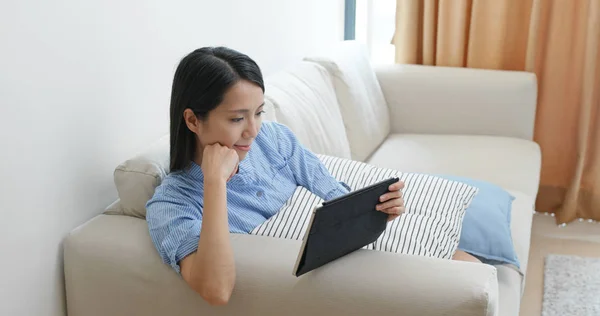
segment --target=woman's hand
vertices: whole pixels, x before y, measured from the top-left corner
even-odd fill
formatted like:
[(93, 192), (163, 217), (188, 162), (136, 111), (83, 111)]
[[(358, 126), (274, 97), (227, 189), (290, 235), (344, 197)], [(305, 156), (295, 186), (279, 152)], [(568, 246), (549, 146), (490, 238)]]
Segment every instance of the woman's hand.
[(205, 177), (205, 180), (227, 181), (236, 173), (239, 162), (239, 157), (234, 149), (229, 148), (216, 143), (217, 144), (208, 145), (204, 148), (201, 165), (202, 171)]
[(399, 181), (389, 186), (389, 192), (381, 196), (380, 199), (381, 203), (377, 205), (377, 210), (389, 214), (388, 221), (392, 221), (404, 213), (405, 209), (401, 190), (405, 187), (404, 182)]

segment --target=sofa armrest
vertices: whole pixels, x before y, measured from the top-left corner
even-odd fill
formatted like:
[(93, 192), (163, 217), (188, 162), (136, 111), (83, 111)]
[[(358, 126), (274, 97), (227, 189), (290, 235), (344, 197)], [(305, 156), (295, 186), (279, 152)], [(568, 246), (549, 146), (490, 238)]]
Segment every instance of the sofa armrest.
[(292, 270), (301, 242), (258, 236), (236, 235), (233, 241), (235, 249), (238, 275), (233, 303), (252, 302), (273, 306), (274, 301), (278, 308), (285, 308), (285, 315), (420, 315), (497, 315), (498, 297), (497, 271), (493, 266), (367, 250), (359, 250), (298, 278), (292, 276)]
[(149, 237), (146, 220), (120, 215), (100, 215), (74, 230), (64, 241), (64, 267), (68, 314), (74, 316), (177, 315), (181, 316), (204, 315), (284, 315), (295, 316), (318, 315), (385, 315), (426, 316), (430, 315), (497, 316), (498, 300), (497, 269), (488, 265), (393, 254), (369, 250), (360, 250), (298, 278), (291, 275), (300, 245), (298, 241), (259, 236), (231, 234), (236, 263), (236, 284), (230, 302), (225, 306), (214, 307), (206, 303), (168, 266), (163, 264)]
[(455, 134), (465, 134), (515, 137), (529, 140), (533, 138), (534, 124), (537, 96), (537, 82), (535, 74), (526, 72), (415, 65), (402, 65), (396, 64), (376, 67), (377, 76), (390, 110), (392, 133)]

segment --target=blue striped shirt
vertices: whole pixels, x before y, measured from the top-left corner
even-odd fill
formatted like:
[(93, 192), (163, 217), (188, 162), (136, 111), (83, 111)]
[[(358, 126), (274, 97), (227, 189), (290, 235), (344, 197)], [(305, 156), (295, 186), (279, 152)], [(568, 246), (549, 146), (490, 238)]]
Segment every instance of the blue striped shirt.
[[(264, 122), (246, 158), (240, 162), (238, 173), (231, 178), (227, 185), (227, 203), (229, 228), (230, 232), (247, 234), (255, 228), (277, 213), (292, 195), (298, 186), (303, 186), (326, 201), (349, 192), (350, 188), (346, 184), (338, 182), (327, 170), (318, 157), (301, 145), (293, 133), (284, 125), (273, 122)], [(203, 207), (203, 174), (199, 165), (193, 163), (187, 169), (170, 173), (157, 188), (153, 196), (146, 205), (149, 230), (151, 238), (163, 261), (173, 267), (175, 271), (180, 272), (179, 261), (197, 250), (202, 221)]]

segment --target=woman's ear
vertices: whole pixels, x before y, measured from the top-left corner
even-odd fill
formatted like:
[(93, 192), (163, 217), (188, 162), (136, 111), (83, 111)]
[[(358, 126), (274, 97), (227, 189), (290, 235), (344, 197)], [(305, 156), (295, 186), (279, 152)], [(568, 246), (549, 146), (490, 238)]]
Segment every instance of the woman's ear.
[(198, 118), (192, 110), (188, 108), (189, 109), (185, 109), (183, 114), (186, 125), (192, 132), (198, 135), (200, 134), (202, 127), (201, 121)]

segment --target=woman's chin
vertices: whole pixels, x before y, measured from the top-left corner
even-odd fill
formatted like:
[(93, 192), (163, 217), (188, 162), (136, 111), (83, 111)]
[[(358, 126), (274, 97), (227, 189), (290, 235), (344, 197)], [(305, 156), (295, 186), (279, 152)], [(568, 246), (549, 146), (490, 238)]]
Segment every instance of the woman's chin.
[(244, 151), (236, 149), (235, 150), (237, 153), (239, 157), (240, 162), (241, 161), (245, 158), (248, 153), (247, 151)]

